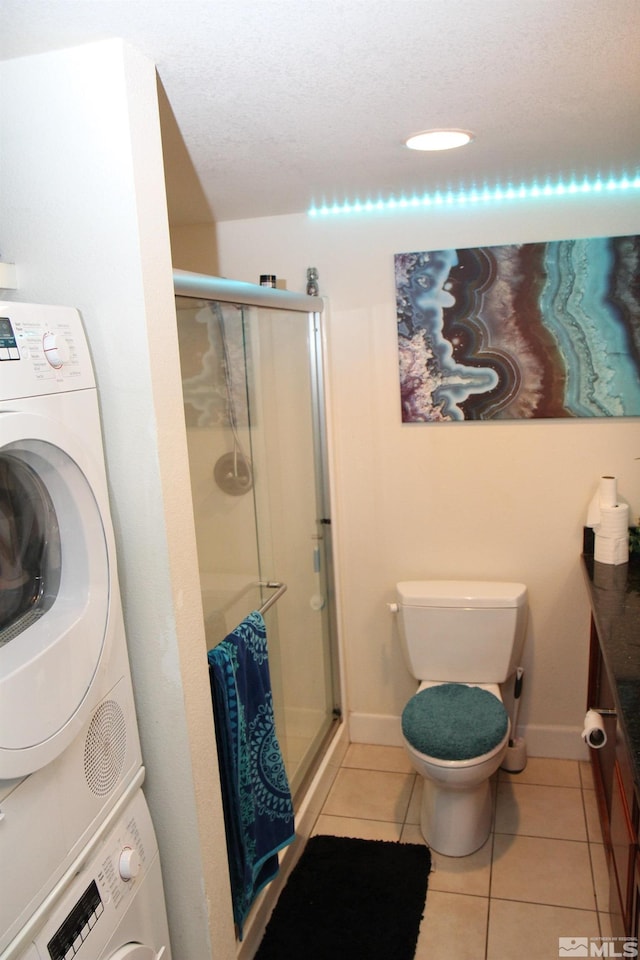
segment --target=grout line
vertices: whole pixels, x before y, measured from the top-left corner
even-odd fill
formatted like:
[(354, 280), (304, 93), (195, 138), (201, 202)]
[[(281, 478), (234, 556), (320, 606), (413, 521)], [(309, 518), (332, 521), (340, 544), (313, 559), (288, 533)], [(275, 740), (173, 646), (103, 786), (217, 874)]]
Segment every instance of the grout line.
[(402, 831), (408, 826), (413, 826), (413, 824), (408, 824), (407, 819), (411, 806), (415, 790), (416, 790), (417, 779), (419, 775), (417, 773), (414, 774), (408, 801), (404, 816), (402, 827)]
[(491, 853), (489, 861), (489, 879), (487, 895), (487, 917), (485, 939), (484, 960), (486, 960), (488, 954), (489, 936), (491, 917), (493, 864), (494, 858), (497, 814), (500, 777), (500, 773), (495, 785), (495, 790), (493, 794), (493, 800), (492, 827), (489, 841), (491, 845)]
[[(590, 865), (594, 906), (596, 913), (599, 933), (601, 937), (605, 935), (603, 931), (600, 906), (598, 901), (595, 871), (592, 852), (593, 843), (590, 837), (585, 796), (585, 789), (583, 785), (582, 794), (582, 799), (583, 813), (585, 821), (585, 827), (588, 839), (589, 861)], [(580, 774), (582, 780), (582, 770)]]
[(525, 900), (511, 899), (504, 897), (492, 897), (493, 901), (507, 903), (518, 903), (535, 906), (542, 906), (575, 911), (582, 912), (586, 914), (593, 914), (597, 912), (594, 909), (572, 905), (552, 903), (540, 900)]
[(325, 816), (337, 819), (354, 820), (360, 820), (369, 823), (379, 823), (392, 825), (398, 827), (403, 828), (405, 824), (402, 820), (384, 819), (361, 815), (350, 815), (330, 813), (326, 813), (323, 808), (318, 816)]
[(563, 836), (560, 837), (547, 834), (540, 834), (520, 832), (511, 832), (502, 830), (493, 832), (498, 836), (521, 837), (530, 839), (547, 840), (570, 843), (590, 844), (588, 839), (579, 839)]

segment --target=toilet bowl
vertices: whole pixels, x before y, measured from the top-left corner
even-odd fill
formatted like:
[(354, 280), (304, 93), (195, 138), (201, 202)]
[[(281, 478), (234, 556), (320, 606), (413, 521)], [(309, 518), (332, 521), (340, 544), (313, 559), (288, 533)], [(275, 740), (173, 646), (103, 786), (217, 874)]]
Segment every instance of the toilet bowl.
[[(490, 832), (493, 806), (490, 779), (500, 766), (506, 752), (510, 734), (510, 723), (497, 685), (448, 684), (425, 681), (403, 711), (403, 743), (415, 770), (423, 779), (420, 829), (426, 842), (436, 852), (453, 857), (467, 856), (483, 846)], [(436, 710), (439, 722), (436, 730), (429, 722), (429, 696), (422, 698), (426, 703), (420, 704), (420, 693), (438, 688), (462, 687), (475, 699), (474, 691), (484, 691), (479, 710), (474, 716), (469, 717), (467, 696), (459, 707), (454, 703)], [(434, 756), (417, 746), (431, 740), (439, 756)], [(488, 707), (489, 730), (482, 730), (482, 709)], [(420, 715), (424, 711), (426, 728), (421, 732)], [(466, 737), (460, 735), (461, 725), (466, 728)], [(476, 744), (482, 744), (480, 753), (475, 752)]]
[(527, 590), (522, 583), (479, 581), (405, 581), (397, 584), (398, 603), (390, 606), (399, 616), (401, 646), (411, 675), (419, 681), (419, 687), (402, 712), (402, 737), (412, 765), (423, 779), (421, 830), (428, 845), (441, 854), (459, 858), (471, 854), (485, 843), (491, 829), (492, 799), (490, 780), (506, 754), (510, 733), (510, 720), (502, 702), (500, 687), (515, 671), (522, 651), (526, 626)]

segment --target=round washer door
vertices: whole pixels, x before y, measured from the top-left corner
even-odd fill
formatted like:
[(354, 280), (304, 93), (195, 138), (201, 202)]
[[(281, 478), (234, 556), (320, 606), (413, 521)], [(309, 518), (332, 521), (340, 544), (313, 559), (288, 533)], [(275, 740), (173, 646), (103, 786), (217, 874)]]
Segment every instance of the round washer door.
[(114, 953), (109, 955), (108, 960), (159, 960), (158, 955), (154, 949), (145, 945), (137, 943), (130, 943), (121, 947)]
[(9, 413), (0, 415), (0, 672), (0, 779), (19, 777), (37, 770), (60, 754), (78, 732), (92, 706), (89, 694), (95, 681), (105, 642), (110, 594), (108, 547), (101, 514), (87, 477), (96, 467), (78, 442), (62, 425), (29, 414)]

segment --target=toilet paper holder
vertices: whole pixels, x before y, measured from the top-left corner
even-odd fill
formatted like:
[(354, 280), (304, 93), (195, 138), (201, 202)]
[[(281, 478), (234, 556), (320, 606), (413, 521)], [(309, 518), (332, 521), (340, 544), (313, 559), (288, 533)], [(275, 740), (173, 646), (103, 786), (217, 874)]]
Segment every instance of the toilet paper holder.
[(602, 749), (606, 746), (608, 738), (606, 728), (603, 722), (604, 718), (616, 718), (616, 711), (609, 708), (590, 708), (586, 714), (582, 734), (582, 738), (589, 747), (593, 749)]

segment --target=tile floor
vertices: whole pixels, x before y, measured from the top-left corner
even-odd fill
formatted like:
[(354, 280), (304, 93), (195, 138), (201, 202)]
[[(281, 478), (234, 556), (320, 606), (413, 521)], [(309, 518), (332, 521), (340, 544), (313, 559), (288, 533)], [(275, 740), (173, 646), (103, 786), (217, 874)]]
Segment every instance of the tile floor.
[[(608, 877), (589, 762), (529, 758), (526, 769), (518, 775), (499, 771), (494, 780), (495, 802), (493, 831), (484, 847), (467, 858), (449, 858), (433, 853), (427, 900), (415, 960), (557, 960), (560, 937), (600, 937), (612, 935), (608, 914)], [(351, 744), (313, 832), (423, 843), (419, 827), (421, 782), (411, 768), (403, 748)]]

